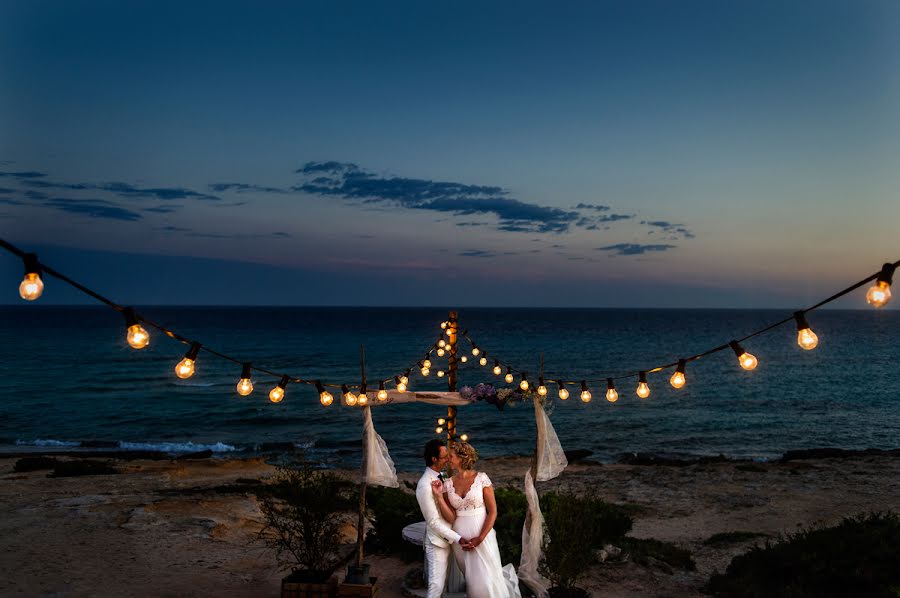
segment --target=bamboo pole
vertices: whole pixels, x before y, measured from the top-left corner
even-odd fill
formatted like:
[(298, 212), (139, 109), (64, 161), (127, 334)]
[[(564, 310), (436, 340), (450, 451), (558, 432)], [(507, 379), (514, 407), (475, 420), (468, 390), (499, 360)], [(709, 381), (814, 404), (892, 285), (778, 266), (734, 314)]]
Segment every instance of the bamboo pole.
[[(448, 381), (448, 392), (457, 392), (457, 381), (458, 361), (457, 357), (458, 323), (457, 319), (458, 315), (456, 311), (450, 311), (448, 329), (450, 331), (449, 338)], [(454, 439), (456, 435), (456, 422), (457, 408), (454, 406), (448, 406), (447, 417), (447, 435), (448, 443)]]
[[(366, 499), (366, 474), (364, 471), (362, 483), (360, 483), (359, 500), (358, 526), (357, 547), (357, 567), (362, 567), (364, 555), (365, 521)], [(365, 354), (364, 345), (361, 345), (361, 383), (366, 384), (365, 365)], [(367, 458), (366, 452), (367, 448), (365, 434), (363, 436), (363, 467), (366, 468)], [(366, 404), (365, 409), (370, 409), (370, 405)]]

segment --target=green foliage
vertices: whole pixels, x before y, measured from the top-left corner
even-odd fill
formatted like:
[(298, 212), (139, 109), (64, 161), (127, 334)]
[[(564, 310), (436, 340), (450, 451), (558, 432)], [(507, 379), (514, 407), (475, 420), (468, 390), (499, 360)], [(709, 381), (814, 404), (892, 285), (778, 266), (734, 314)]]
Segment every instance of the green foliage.
[(544, 559), (540, 566), (541, 572), (558, 588), (571, 588), (593, 563), (593, 550), (600, 548), (605, 544), (620, 542), (632, 528), (633, 520), (621, 507), (607, 503), (594, 495), (579, 496), (568, 494), (547, 493), (540, 498), (550, 542), (545, 546)]
[(415, 495), (399, 488), (369, 487), (366, 493), (366, 502), (372, 516), (373, 527), (367, 532), (366, 545), (367, 550), (385, 553), (397, 554), (407, 562), (422, 559), (422, 549), (403, 539), (402, 531), (405, 526), (422, 520), (422, 515)]
[(766, 534), (758, 532), (734, 531), (714, 534), (702, 543), (707, 546), (724, 546), (766, 536)]
[(644, 566), (659, 568), (671, 574), (674, 568), (690, 571), (696, 570), (696, 565), (690, 552), (673, 544), (653, 539), (625, 538), (619, 541), (623, 551), (629, 554), (632, 561)]
[(15, 472), (25, 472), (54, 469), (58, 463), (57, 459), (53, 457), (41, 456), (34, 456), (32, 457), (24, 457), (17, 460), (13, 468)]
[(294, 568), (306, 571), (314, 579), (325, 581), (339, 563), (338, 550), (343, 513), (352, 510), (355, 504), (355, 492), (352, 485), (329, 472), (314, 469), (307, 464), (300, 470), (279, 469), (273, 478), (273, 483), (258, 490), (259, 506), (264, 518), (264, 526), (259, 533), (259, 538), (270, 548), (276, 550), (279, 558), (287, 556), (292, 559)]
[(522, 530), (527, 510), (527, 502), (524, 493), (519, 490), (511, 488), (502, 488), (495, 486), (494, 490), (498, 514), (494, 526), (501, 556), (501, 563), (514, 563), (517, 567), (521, 557)]
[(107, 462), (94, 460), (86, 460), (61, 461), (57, 462), (50, 477), (68, 477), (92, 475), (98, 475), (117, 474), (120, 472)]
[(724, 574), (713, 574), (706, 590), (715, 595), (742, 598), (813, 598), (822, 598), (856, 596), (894, 598), (900, 595), (900, 516), (894, 513), (874, 513), (845, 519), (834, 527), (802, 531), (761, 547), (755, 547), (746, 553), (734, 558)]

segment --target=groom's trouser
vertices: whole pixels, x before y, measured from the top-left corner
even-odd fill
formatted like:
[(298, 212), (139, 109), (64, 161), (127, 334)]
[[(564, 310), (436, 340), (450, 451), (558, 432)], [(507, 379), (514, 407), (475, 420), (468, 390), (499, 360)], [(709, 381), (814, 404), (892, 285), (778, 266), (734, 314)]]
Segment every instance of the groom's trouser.
[(451, 557), (451, 548), (438, 546), (431, 543), (426, 537), (424, 543), (426, 561), (428, 585), (427, 598), (441, 598), (446, 584), (449, 560)]

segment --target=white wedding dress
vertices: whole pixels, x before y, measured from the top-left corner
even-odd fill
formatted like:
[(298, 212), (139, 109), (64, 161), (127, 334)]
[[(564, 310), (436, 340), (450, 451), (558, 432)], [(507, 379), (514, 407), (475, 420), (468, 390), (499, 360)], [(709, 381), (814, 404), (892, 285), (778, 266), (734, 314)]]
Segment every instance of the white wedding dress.
[[(464, 551), (457, 542), (453, 544), (454, 555), (465, 576), (467, 598), (521, 598), (517, 576), (513, 564), (502, 566), (495, 530), (491, 529), (484, 541), (473, 550)], [(483, 496), (483, 488), (493, 484), (484, 472), (478, 472), (470, 488), (463, 497), (458, 496), (455, 490), (452, 478), (444, 482), (444, 491), (447, 495), (450, 506), (456, 510), (457, 516), (452, 528), (464, 538), (470, 539), (480, 535), (487, 514)]]

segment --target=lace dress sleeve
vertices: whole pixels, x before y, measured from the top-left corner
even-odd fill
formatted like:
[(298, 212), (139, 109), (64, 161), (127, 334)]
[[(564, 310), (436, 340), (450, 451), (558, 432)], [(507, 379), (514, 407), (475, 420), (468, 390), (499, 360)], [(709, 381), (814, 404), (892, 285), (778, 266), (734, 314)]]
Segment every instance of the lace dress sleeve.
[(486, 473), (482, 472), (480, 473), (481, 479), (481, 486), (484, 487), (491, 487), (492, 483), (490, 479)]

